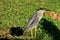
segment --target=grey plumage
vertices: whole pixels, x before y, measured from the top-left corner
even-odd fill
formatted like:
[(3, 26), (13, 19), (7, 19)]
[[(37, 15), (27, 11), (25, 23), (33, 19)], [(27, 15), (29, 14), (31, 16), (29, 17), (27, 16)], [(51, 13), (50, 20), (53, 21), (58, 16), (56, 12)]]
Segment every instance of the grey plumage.
[(41, 9), (35, 13), (30, 19), (28, 22), (28, 24), (26, 28), (27, 33), (29, 30), (36, 28), (34, 27), (37, 27), (38, 24), (41, 19), (42, 19), (44, 11), (46, 10), (43, 9)]

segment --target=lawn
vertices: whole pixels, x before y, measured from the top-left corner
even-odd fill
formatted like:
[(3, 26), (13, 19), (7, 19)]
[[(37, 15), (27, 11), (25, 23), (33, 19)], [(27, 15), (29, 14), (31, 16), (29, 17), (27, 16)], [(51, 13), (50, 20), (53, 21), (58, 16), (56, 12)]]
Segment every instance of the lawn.
[[(0, 30), (6, 30), (4, 29), (10, 30), (11, 27), (18, 27), (19, 26), (25, 29), (28, 23), (29, 18), (34, 14), (35, 14), (35, 13), (39, 8), (43, 7), (49, 9), (50, 9), (56, 12), (60, 12), (60, 0), (0, 0)], [(60, 36), (59, 32), (60, 34), (60, 22), (56, 20), (55, 20), (51, 17), (47, 15), (46, 14), (48, 13), (44, 14), (44, 16), (40, 23), (39, 24), (37, 28), (37, 38), (35, 39), (40, 40), (60, 40), (59, 36), (60, 38)], [(44, 22), (45, 24), (47, 21), (48, 25), (46, 24), (45, 26)], [(45, 21), (46, 21), (46, 22), (45, 23)], [(50, 23), (50, 24), (49, 25), (49, 23)], [(46, 25), (47, 25), (47, 26), (46, 27)]]

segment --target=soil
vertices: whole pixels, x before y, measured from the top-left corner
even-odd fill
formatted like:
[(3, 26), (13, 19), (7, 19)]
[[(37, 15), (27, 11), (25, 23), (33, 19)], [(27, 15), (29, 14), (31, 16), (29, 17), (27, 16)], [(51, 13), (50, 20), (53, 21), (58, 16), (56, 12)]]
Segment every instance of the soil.
[(48, 15), (52, 17), (54, 19), (58, 21), (60, 21), (60, 14), (56, 12), (52, 11), (47, 11)]

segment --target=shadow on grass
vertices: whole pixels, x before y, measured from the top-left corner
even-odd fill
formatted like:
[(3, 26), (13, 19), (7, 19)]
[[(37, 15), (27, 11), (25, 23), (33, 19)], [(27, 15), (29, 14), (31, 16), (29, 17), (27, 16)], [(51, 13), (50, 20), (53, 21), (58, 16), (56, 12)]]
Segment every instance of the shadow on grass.
[(0, 38), (0, 40), (8, 40), (10, 39), (4, 38)]
[(48, 31), (46, 32), (51, 35), (52, 37), (53, 35), (54, 40), (60, 40), (60, 33), (59, 29), (56, 28), (58, 27), (51, 22), (45, 19), (41, 19), (44, 21), (40, 24), (42, 24), (44, 29)]
[(16, 35), (14, 36), (19, 36), (23, 35), (23, 29), (20, 27), (13, 27), (10, 29), (10, 33), (12, 36)]
[[(10, 38), (0, 38), (0, 40), (25, 40), (23, 39), (18, 38), (20, 39), (13, 38), (9, 39)], [(28, 39), (27, 38), (27, 40), (28, 40)]]

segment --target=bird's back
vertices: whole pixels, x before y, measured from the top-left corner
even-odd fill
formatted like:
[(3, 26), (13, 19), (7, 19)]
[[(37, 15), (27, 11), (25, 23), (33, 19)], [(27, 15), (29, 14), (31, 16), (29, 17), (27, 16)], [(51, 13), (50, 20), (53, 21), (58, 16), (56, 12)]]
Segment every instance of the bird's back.
[(37, 26), (39, 22), (43, 16), (43, 12), (42, 14), (39, 10), (38, 12), (35, 12), (37, 13), (33, 15), (30, 19), (27, 26), (26, 31), (30, 31), (29, 30), (34, 28), (37, 27)]

